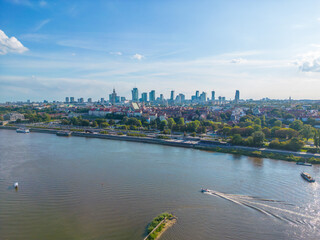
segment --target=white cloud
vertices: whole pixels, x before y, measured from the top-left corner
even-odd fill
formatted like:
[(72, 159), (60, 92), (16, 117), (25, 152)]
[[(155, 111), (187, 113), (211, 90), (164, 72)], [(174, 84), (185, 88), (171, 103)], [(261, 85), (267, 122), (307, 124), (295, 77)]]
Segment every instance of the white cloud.
[(144, 56), (140, 54), (135, 54), (135, 56), (134, 54), (132, 58), (134, 59), (141, 60), (143, 57), (144, 59)]
[(52, 20), (49, 19), (46, 19), (42, 21), (35, 27), (34, 31), (38, 31)]
[(27, 48), (23, 46), (21, 42), (14, 37), (9, 38), (1, 29), (0, 32), (0, 55), (4, 55), (11, 52), (14, 53), (22, 53), (28, 50)]
[(120, 56), (122, 55), (122, 52), (110, 52), (111, 55), (115, 55)]
[(239, 64), (247, 62), (247, 60), (242, 58), (234, 58), (236, 59), (232, 59), (231, 62), (232, 63)]
[(294, 63), (299, 66), (299, 69), (303, 72), (320, 72), (320, 51), (319, 46), (313, 45), (313, 47), (317, 47), (318, 49), (300, 56), (298, 60)]
[(45, 7), (47, 4), (47, 2), (42, 0), (42, 1), (39, 2), (39, 4), (41, 7)]
[(32, 6), (32, 3), (28, 0), (11, 0), (8, 2), (18, 5)]

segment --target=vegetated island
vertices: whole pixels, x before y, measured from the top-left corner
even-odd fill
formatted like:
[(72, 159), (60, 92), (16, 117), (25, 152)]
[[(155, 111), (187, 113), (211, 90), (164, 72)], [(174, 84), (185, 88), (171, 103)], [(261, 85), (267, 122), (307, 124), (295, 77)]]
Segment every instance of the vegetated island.
[(148, 234), (144, 239), (145, 240), (154, 240), (159, 239), (164, 232), (170, 227), (174, 224), (176, 223), (177, 219), (176, 217), (169, 213), (165, 212), (166, 213), (163, 213), (154, 218), (148, 226), (147, 230)]

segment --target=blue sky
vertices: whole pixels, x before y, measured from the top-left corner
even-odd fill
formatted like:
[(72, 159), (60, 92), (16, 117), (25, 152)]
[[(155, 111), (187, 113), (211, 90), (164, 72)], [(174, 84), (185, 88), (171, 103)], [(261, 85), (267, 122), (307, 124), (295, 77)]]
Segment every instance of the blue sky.
[(157, 94), (163, 93), (168, 98), (171, 90), (184, 93), (189, 97), (197, 90), (209, 92), (215, 90), (217, 96), (224, 96), (228, 99), (233, 97), (236, 89), (240, 90), (242, 98), (250, 98), (259, 99), (265, 97), (273, 98), (320, 99), (320, 1), (271, 0), (267, 1), (242, 0), (208, 1), (152, 1), (119, 1), (62, 1), (0, 0), (0, 102), (23, 100), (63, 100), (65, 96), (71, 96), (97, 99), (108, 96), (114, 86), (119, 95), (130, 98), (130, 90), (135, 86), (142, 92), (155, 89)]

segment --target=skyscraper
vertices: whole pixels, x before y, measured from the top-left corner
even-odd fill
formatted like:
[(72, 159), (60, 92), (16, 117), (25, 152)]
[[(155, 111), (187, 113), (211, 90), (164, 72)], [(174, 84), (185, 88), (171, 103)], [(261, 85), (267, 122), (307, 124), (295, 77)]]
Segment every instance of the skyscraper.
[(212, 91), (211, 94), (212, 94), (211, 99), (213, 101), (215, 101), (215, 91)]
[(163, 94), (160, 94), (160, 101), (163, 101), (164, 99), (164, 98)]
[(174, 97), (175, 91), (173, 90), (172, 89), (171, 94), (170, 100), (173, 101), (174, 101)]
[(235, 102), (238, 103), (240, 98), (240, 94), (239, 90), (236, 90), (235, 97)]
[(75, 99), (74, 101), (74, 97), (70, 97), (70, 102), (73, 103), (74, 103)]
[(149, 94), (149, 100), (150, 102), (154, 102), (155, 100), (155, 90), (151, 90)]
[(134, 102), (138, 102), (139, 97), (137, 96), (139, 96), (138, 92), (138, 88), (133, 88), (132, 93), (132, 101)]
[(141, 95), (142, 102), (147, 102), (148, 101), (147, 94), (148, 96), (147, 92), (143, 92)]
[(206, 102), (207, 100), (207, 93), (206, 92), (202, 92), (200, 96), (201, 103), (202, 102)]
[(100, 102), (103, 104), (105, 102), (104, 98), (101, 98)]
[(199, 91), (197, 89), (196, 93), (195, 97), (196, 95), (196, 99), (199, 99)]
[(88, 103), (92, 103), (92, 98), (88, 98)]
[(115, 91), (115, 89), (112, 90), (114, 91), (110, 94), (109, 95), (109, 100), (112, 105), (114, 105), (117, 101), (117, 95)]
[(65, 103), (69, 103), (69, 97), (66, 97), (65, 99)]

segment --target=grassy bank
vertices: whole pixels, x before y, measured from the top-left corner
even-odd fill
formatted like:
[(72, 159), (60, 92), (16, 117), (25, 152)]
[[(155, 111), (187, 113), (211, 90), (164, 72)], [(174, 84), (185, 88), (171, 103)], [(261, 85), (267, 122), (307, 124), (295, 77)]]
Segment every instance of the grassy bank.
[(154, 240), (159, 238), (164, 231), (175, 223), (176, 219), (172, 214), (168, 213), (162, 213), (153, 219), (151, 223), (148, 226), (147, 230), (148, 234), (151, 234), (145, 239), (150, 240)]
[(301, 161), (310, 163), (319, 164), (320, 164), (320, 158), (316, 158), (312, 157), (311, 158), (307, 157), (301, 157), (287, 154), (277, 153), (271, 153), (259, 151), (253, 151), (238, 149), (231, 149), (216, 147), (202, 147), (196, 146), (195, 148), (203, 150), (218, 152), (224, 153), (228, 153), (237, 155), (241, 155), (253, 157), (266, 158), (289, 161), (297, 162)]

